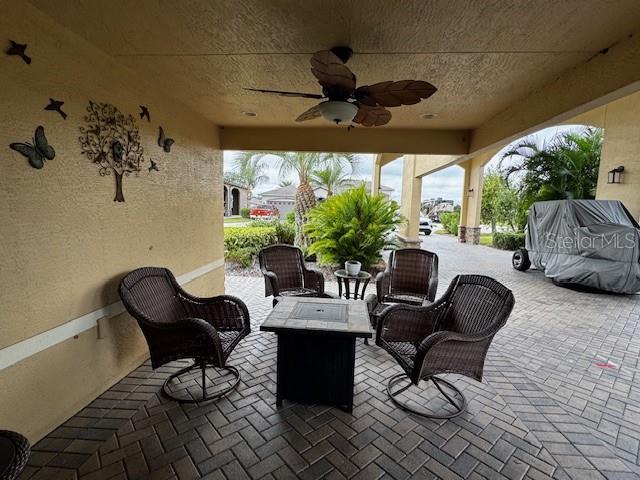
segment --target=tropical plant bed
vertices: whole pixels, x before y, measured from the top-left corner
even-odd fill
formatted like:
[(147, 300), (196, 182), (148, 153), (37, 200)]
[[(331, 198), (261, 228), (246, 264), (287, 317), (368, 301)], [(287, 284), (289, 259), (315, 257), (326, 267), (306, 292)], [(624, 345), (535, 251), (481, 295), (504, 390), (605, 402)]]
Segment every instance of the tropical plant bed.
[[(256, 260), (252, 265), (245, 267), (233, 261), (227, 260), (225, 262), (225, 275), (233, 276), (262, 277), (262, 273)], [(326, 282), (337, 282), (334, 271), (344, 267), (321, 266), (314, 262), (308, 262), (308, 265), (320, 270), (324, 276)], [(378, 273), (384, 270), (387, 262), (381, 261), (379, 263), (370, 267), (366, 271), (372, 275), (371, 283), (375, 283), (375, 278)]]

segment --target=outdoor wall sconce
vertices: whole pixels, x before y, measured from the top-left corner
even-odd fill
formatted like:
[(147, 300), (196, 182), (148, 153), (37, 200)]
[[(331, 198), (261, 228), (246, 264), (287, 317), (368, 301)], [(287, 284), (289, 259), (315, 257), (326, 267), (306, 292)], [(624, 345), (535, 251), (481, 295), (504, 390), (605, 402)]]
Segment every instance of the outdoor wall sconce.
[(619, 166), (608, 172), (608, 183), (611, 184), (617, 184), (621, 183), (621, 176), (624, 171), (624, 166)]

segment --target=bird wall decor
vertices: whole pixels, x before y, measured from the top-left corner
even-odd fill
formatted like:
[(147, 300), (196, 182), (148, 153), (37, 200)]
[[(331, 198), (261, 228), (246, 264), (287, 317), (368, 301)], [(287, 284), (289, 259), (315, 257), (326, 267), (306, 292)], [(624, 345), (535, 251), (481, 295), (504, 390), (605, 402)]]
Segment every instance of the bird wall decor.
[(49, 98), (49, 104), (43, 109), (45, 110), (58, 112), (62, 117), (62, 118), (66, 120), (67, 116), (67, 115), (61, 108), (64, 103), (63, 101), (58, 101), (51, 98)]
[(148, 109), (149, 108), (143, 105), (140, 105), (140, 111), (139, 116), (140, 114), (140, 119), (142, 119), (146, 118), (149, 123), (150, 121), (150, 114)]
[(31, 64), (32, 59), (25, 52), (28, 44), (21, 44), (9, 39), (9, 46), (7, 50), (6, 49), (6, 54), (10, 56), (19, 56), (27, 64)]

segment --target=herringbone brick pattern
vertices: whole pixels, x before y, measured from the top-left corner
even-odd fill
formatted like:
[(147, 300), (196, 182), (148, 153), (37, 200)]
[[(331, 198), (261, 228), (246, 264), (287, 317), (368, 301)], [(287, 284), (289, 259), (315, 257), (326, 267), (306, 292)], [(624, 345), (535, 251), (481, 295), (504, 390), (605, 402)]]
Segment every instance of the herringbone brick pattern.
[[(452, 375), (469, 400), (468, 412), (454, 420), (440, 421), (425, 420), (397, 409), (388, 399), (384, 390), (387, 379), (399, 371), (391, 357), (374, 345), (357, 344), (354, 414), (321, 405), (302, 405), (286, 402), (282, 408), (274, 407), (276, 336), (257, 329), (235, 349), (229, 363), (240, 369), (243, 379), (238, 389), (222, 400), (201, 405), (180, 405), (159, 396), (159, 387), (169, 373), (184, 365), (180, 363), (153, 372), (145, 363), (34, 447), (34, 455), (22, 478), (116, 479), (135, 478), (172, 479), (205, 478), (359, 478), (528, 479), (637, 478), (638, 431), (637, 372), (638, 341), (634, 339), (640, 311), (635, 297), (616, 297), (579, 293), (557, 288), (534, 272), (523, 274), (510, 270), (508, 253), (460, 244), (446, 237), (432, 236), (425, 242), (440, 255), (441, 293), (455, 273), (484, 273), (495, 277), (515, 290), (517, 305), (511, 320), (495, 340), (488, 357), (483, 384)], [(263, 297), (262, 279), (229, 277), (226, 290), (246, 300), (256, 328), (271, 308), (270, 300)], [(594, 366), (595, 355), (603, 355), (621, 366), (616, 370), (604, 370)], [(425, 402), (431, 398), (428, 390), (415, 399)]]

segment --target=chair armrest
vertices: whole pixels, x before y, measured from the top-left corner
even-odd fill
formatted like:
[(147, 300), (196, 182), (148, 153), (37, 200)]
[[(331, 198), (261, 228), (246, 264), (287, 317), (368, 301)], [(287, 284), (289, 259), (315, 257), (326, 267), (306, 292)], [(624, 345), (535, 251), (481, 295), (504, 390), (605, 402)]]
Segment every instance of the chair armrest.
[(204, 298), (196, 297), (180, 290), (179, 295), (186, 310), (188, 315), (197, 319), (201, 319), (217, 329), (224, 330), (243, 330), (250, 333), (250, 318), (247, 306), (241, 299), (230, 295), (221, 295), (213, 297)]
[(496, 332), (492, 331), (469, 335), (447, 331), (439, 331), (430, 335), (421, 342), (417, 349), (412, 380), (417, 381), (418, 379), (441, 373), (457, 373), (469, 376), (479, 381), (482, 377), (482, 372), (487, 350)]
[(324, 293), (324, 277), (323, 273), (319, 270), (313, 267), (309, 267), (305, 264), (303, 268), (304, 282), (304, 287), (315, 291), (319, 293)]
[(420, 343), (429, 335), (433, 333), (434, 327), (437, 323), (439, 316), (444, 309), (442, 307), (434, 309), (434, 305), (424, 306), (417, 306), (405, 304), (396, 304), (388, 307), (380, 314), (378, 321), (376, 342), (381, 341), (391, 342), (396, 341), (411, 342)]
[(276, 297), (280, 295), (280, 292), (278, 284), (277, 276), (274, 272), (264, 269), (262, 271), (265, 281), (265, 297), (272, 295)]
[(387, 271), (381, 271), (376, 276), (376, 290), (378, 302), (383, 302), (385, 296), (389, 293), (389, 289), (390, 275)]
[(216, 328), (205, 320), (198, 318), (184, 318), (176, 322), (160, 323), (153, 323), (145, 322), (142, 328), (153, 357), (155, 353), (163, 357), (183, 358), (186, 353), (195, 350), (201, 351), (211, 345), (214, 354), (220, 364), (224, 364), (221, 342)]

